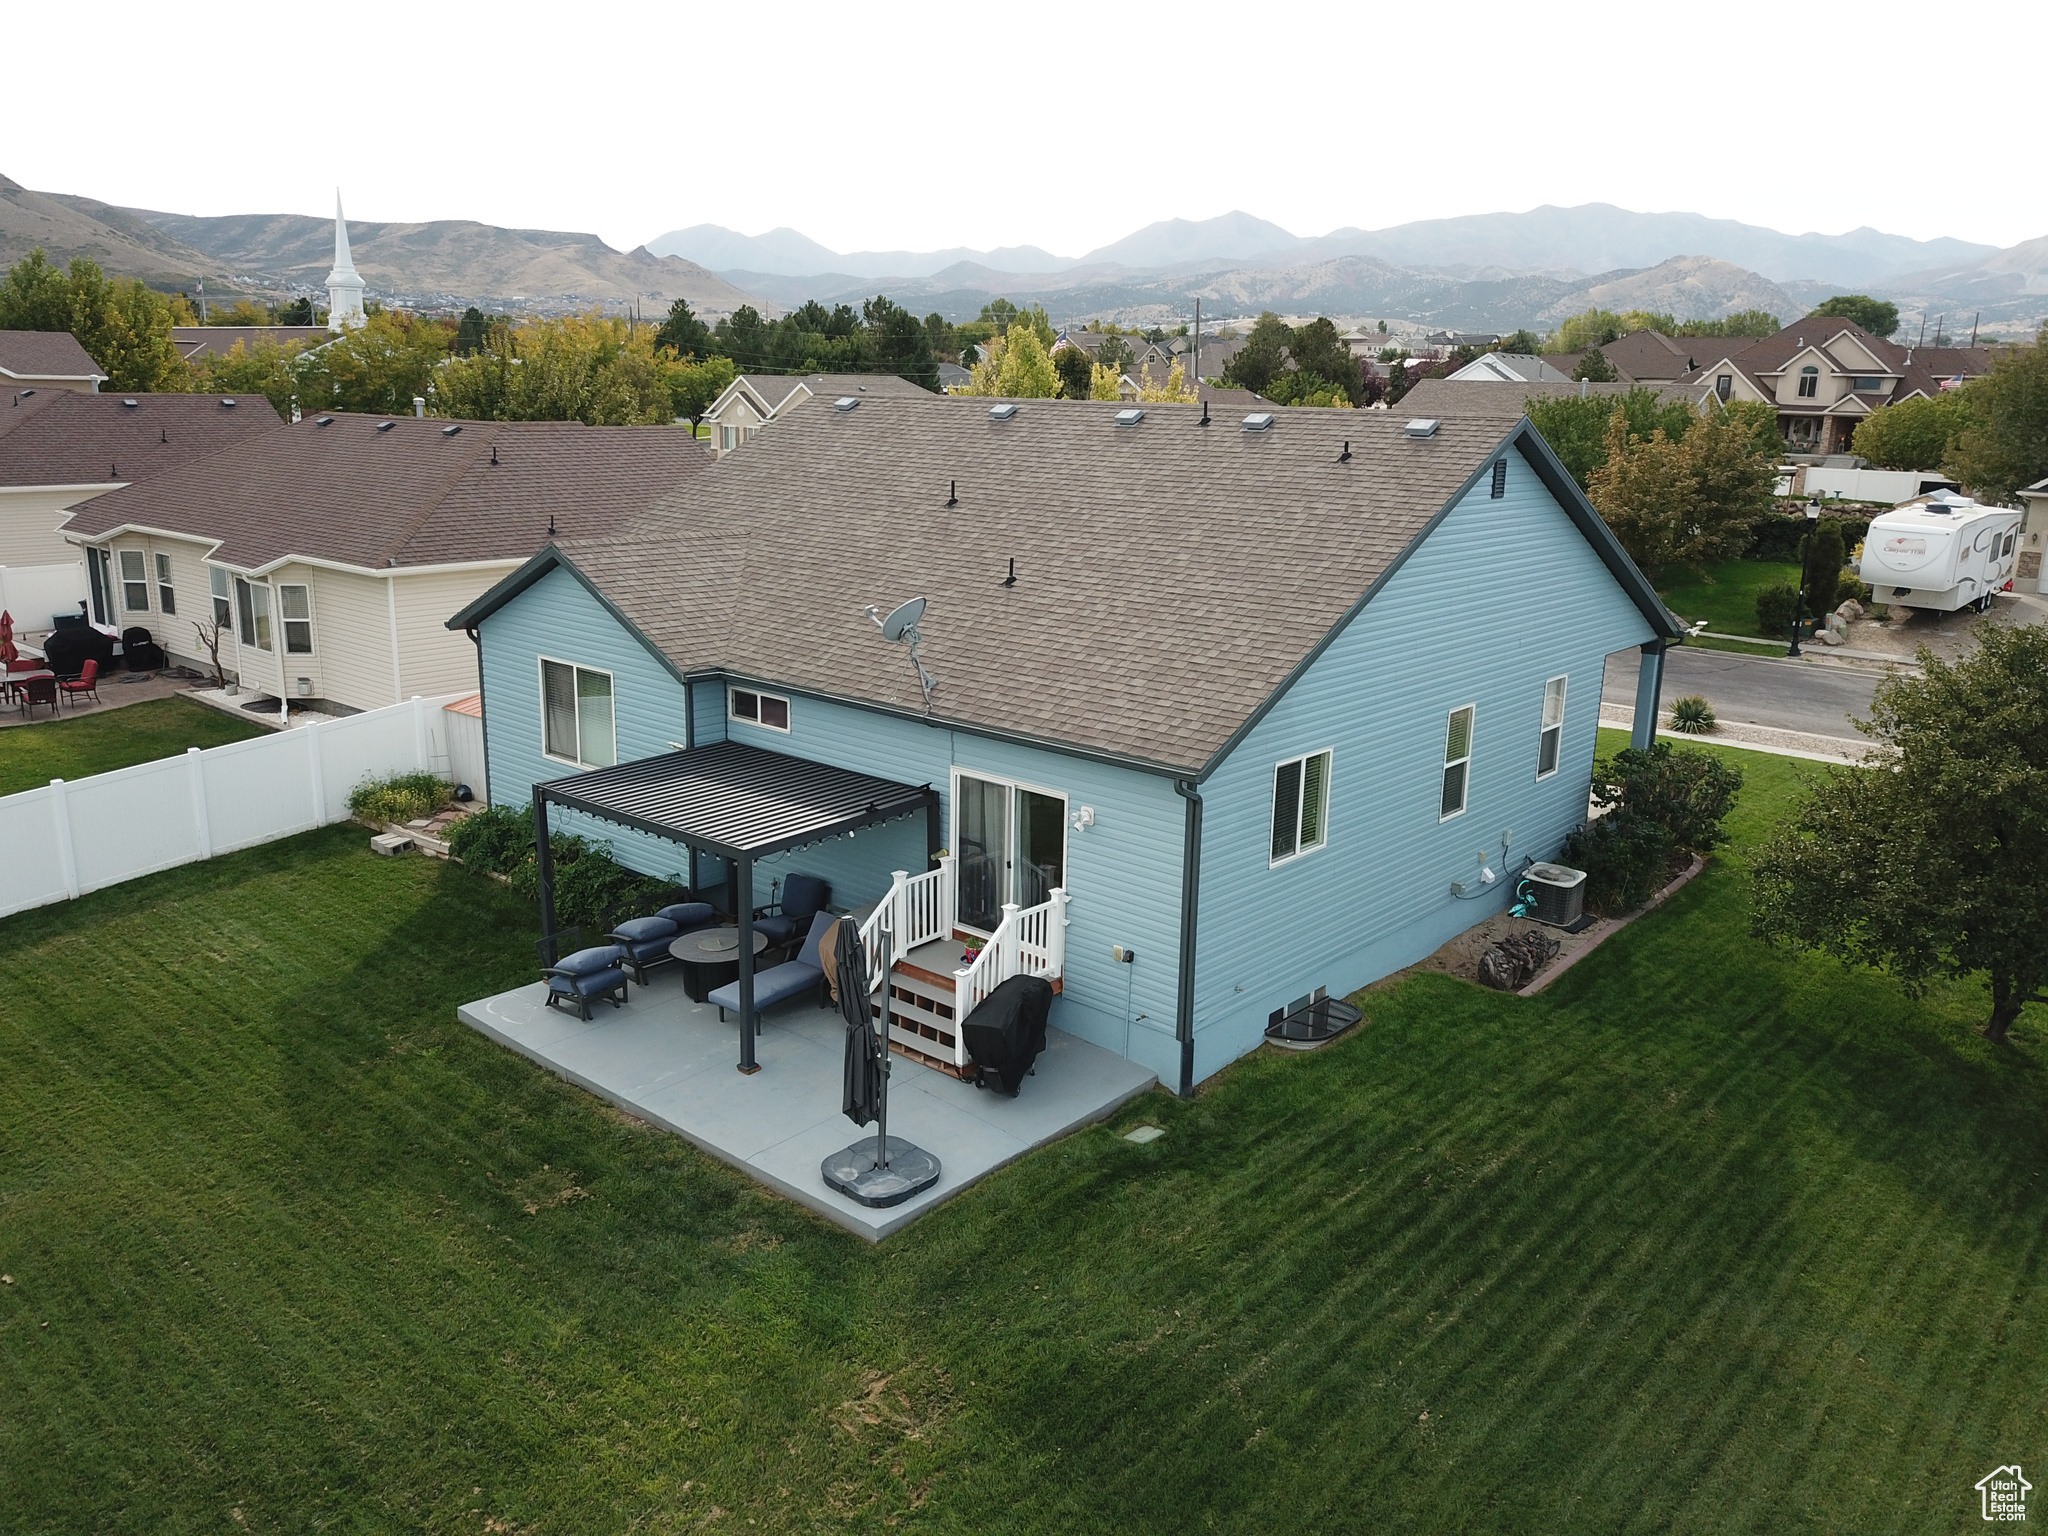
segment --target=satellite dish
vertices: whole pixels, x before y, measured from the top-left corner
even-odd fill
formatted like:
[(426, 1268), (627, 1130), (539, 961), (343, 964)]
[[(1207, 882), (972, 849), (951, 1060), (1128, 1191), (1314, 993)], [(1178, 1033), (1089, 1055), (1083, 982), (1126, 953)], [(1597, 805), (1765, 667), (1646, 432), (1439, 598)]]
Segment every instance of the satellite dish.
[(923, 597), (916, 597), (901, 604), (880, 622), (885, 639), (891, 642), (899, 641), (916, 626), (924, 611), (927, 600)]

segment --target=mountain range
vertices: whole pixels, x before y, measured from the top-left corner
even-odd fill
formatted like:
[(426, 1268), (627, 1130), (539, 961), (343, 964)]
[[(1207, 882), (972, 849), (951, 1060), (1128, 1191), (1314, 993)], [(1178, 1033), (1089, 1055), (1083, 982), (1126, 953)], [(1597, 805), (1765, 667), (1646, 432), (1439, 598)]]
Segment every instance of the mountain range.
[(925, 278), (963, 261), (1013, 274), (1065, 274), (1097, 267), (1166, 268), (1193, 262), (1294, 266), (1350, 255), (1371, 257), (1402, 266), (1592, 273), (1654, 266), (1677, 252), (1717, 257), (1776, 281), (1811, 280), (1833, 285), (1868, 285), (1893, 276), (1945, 266), (1961, 267), (1996, 254), (1996, 247), (1947, 238), (1923, 241), (1866, 228), (1839, 235), (1796, 234), (1689, 213), (1642, 213), (1598, 203), (1412, 222), (1379, 230), (1346, 228), (1308, 239), (1239, 210), (1202, 221), (1175, 219), (1156, 223), (1076, 258), (1061, 258), (1029, 246), (996, 251), (834, 252), (792, 229), (778, 229), (753, 238), (710, 224), (671, 231), (647, 242), (649, 251), (692, 259), (710, 268), (785, 276), (842, 273), (861, 278)]

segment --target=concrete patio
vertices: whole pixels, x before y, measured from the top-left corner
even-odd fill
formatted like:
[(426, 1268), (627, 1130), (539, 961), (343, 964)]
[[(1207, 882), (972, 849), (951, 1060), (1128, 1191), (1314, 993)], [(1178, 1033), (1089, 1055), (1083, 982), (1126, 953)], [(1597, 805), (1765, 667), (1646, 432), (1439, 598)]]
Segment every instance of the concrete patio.
[(822, 1158), (875, 1130), (855, 1127), (840, 1113), (845, 1027), (839, 1014), (801, 998), (761, 1015), (757, 1075), (738, 1073), (737, 1023), (720, 1021), (716, 1007), (691, 1003), (675, 966), (652, 973), (650, 987), (633, 986), (624, 1008), (598, 1003), (591, 1022), (545, 1006), (539, 983), (466, 1004), (457, 1011), (462, 1021), (639, 1118), (671, 1131), (864, 1238), (876, 1242), (1028, 1151), (1105, 1117), (1156, 1082), (1153, 1074), (1134, 1063), (1057, 1030), (1014, 1100), (894, 1055), (888, 1129), (938, 1155), (944, 1171), (937, 1186), (895, 1208), (870, 1209), (826, 1187), (819, 1172)]

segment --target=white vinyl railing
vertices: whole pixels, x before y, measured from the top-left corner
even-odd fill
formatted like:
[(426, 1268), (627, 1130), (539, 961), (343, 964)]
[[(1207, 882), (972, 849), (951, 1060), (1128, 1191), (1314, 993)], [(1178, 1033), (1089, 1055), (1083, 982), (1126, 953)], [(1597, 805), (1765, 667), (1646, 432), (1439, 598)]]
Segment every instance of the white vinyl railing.
[[(877, 955), (880, 936), (885, 930), (894, 937), (893, 958), (900, 959), (912, 949), (950, 934), (954, 897), (954, 859), (947, 854), (939, 859), (939, 868), (913, 877), (904, 871), (893, 871), (891, 889), (859, 929), (865, 953)], [(885, 968), (877, 967), (871, 976), (871, 988), (879, 990)]]
[(447, 750), (442, 705), (458, 695), (405, 702), (346, 717), (318, 719), (296, 728), (80, 779), (0, 797), (0, 917), (171, 868), (347, 819), (350, 791), (367, 779), (420, 770), (447, 772)]

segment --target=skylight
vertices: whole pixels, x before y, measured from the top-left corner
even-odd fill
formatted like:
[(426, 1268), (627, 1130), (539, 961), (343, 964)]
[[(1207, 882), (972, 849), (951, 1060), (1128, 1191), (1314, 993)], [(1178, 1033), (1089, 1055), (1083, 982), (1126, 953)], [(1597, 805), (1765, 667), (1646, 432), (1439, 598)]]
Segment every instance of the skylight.
[(451, 437), (457, 434), (463, 429), (460, 423), (444, 426), (441, 430), (441, 434), (445, 437)]
[(1138, 408), (1129, 408), (1117, 412), (1114, 419), (1116, 424), (1120, 427), (1131, 427), (1141, 423), (1145, 415), (1145, 410)]
[(324, 427), (332, 423), (334, 419), (331, 415), (323, 415), (315, 419), (315, 425), (319, 427)]
[(221, 405), (226, 408), (234, 408), (238, 402), (233, 398), (222, 398)]
[(394, 421), (387, 420), (378, 424), (375, 430), (380, 433), (391, 431), (395, 425)]
[(123, 403), (124, 407), (129, 408), (137, 408), (139, 405), (139, 400), (132, 398), (124, 398)]

